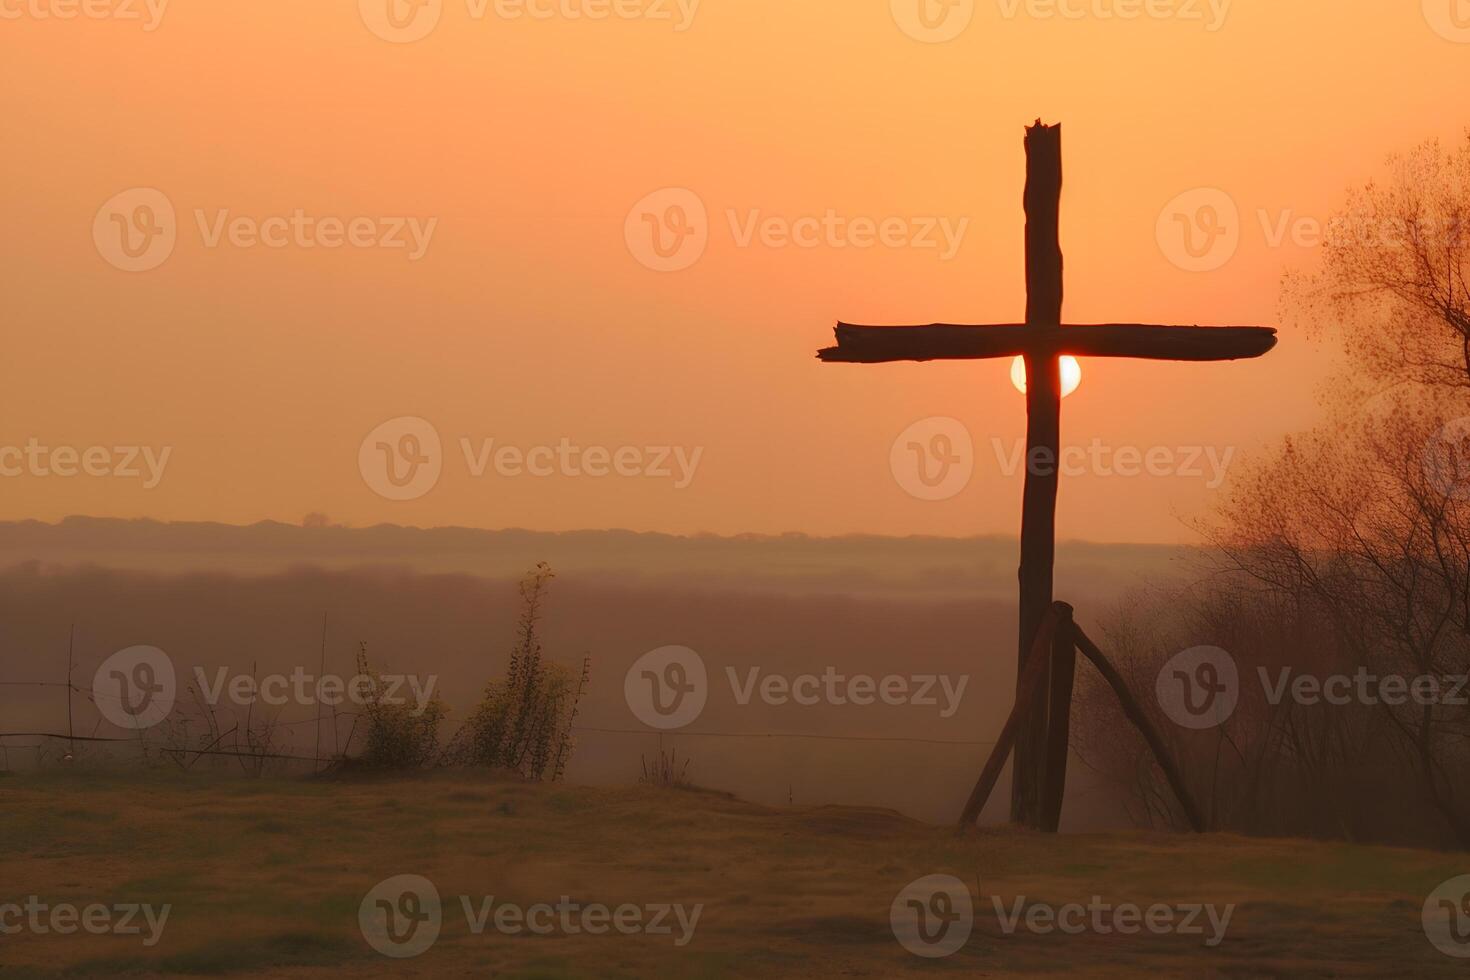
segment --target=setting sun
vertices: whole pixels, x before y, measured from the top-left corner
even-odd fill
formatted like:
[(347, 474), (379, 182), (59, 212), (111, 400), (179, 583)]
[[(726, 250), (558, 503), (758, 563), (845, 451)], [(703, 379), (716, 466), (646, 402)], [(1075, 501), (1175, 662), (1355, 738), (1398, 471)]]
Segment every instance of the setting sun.
[[(1080, 385), (1082, 376), (1080, 364), (1074, 356), (1064, 354), (1060, 359), (1061, 393), (1064, 398), (1076, 391)], [(1026, 367), (1024, 357), (1016, 356), (1012, 362), (1010, 374), (1013, 385), (1023, 394), (1027, 392), (1026, 375)]]

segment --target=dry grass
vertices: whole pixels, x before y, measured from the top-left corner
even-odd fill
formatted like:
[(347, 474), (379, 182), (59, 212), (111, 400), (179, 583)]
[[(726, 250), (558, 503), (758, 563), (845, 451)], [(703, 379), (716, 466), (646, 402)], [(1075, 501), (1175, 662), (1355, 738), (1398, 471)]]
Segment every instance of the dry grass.
[[(1068, 975), (1311, 976), (1463, 976), (1464, 964), (1436, 952), (1420, 931), (1420, 905), (1439, 881), (1470, 870), (1470, 859), (1432, 852), (1218, 836), (1199, 838), (1138, 833), (1051, 838), (1000, 828), (961, 838), (886, 811), (845, 808), (766, 808), (712, 793), (531, 785), (462, 772), (394, 780), (258, 781), (71, 773), (0, 780), (0, 903), (36, 894), (49, 903), (148, 902), (174, 906), (160, 944), (146, 950), (135, 937), (0, 935), (0, 973), (7, 977), (221, 975), (292, 978), (355, 976), (679, 977)], [(1222, 945), (1206, 950), (1196, 936), (1002, 934), (987, 897), (1024, 895), (1034, 902), (1086, 902), (1094, 893), (1116, 902), (1235, 902), (1239, 906)], [(569, 896), (583, 902), (705, 904), (693, 941), (678, 949), (669, 937), (638, 935), (515, 937), (470, 933), (456, 896), (491, 896), (525, 906)], [(981, 885), (976, 928), (966, 949), (944, 960), (924, 961), (905, 953), (888, 930), (889, 904), (912, 879), (942, 871)], [(437, 945), (415, 960), (389, 960), (371, 951), (357, 931), (357, 908), (367, 890), (385, 877), (407, 873), (426, 875), (445, 897), (445, 926)]]

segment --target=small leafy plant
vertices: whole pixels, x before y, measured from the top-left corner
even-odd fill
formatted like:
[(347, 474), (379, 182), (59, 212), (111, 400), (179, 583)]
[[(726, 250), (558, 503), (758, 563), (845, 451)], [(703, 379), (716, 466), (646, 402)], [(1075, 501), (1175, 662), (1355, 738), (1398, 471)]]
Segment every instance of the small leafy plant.
[(447, 707), (437, 695), (422, 705), (385, 697), (386, 686), (375, 669), (368, 663), (365, 643), (360, 646), (357, 658), (358, 674), (368, 679), (362, 705), (365, 745), (358, 762), (369, 767), (400, 770), (425, 768), (437, 760), (439, 747), (438, 736), (440, 726), (447, 713)]
[(511, 770), (528, 780), (561, 779), (575, 744), (571, 729), (590, 674), (590, 658), (584, 658), (579, 675), (564, 665), (545, 661), (538, 628), (549, 583), (554, 574), (545, 562), (538, 564), (520, 583), (522, 610), (518, 626), (518, 639), (504, 677), (490, 682), (457, 738), (459, 753), (468, 764)]

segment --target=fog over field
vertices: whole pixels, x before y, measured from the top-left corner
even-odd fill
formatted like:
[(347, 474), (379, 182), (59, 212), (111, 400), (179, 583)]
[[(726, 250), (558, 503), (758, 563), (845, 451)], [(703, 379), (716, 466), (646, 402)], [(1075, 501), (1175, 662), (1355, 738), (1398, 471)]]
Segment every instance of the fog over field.
[[(727, 591), (908, 597), (930, 599), (1015, 599), (1016, 540), (997, 536), (967, 538), (851, 536), (819, 538), (802, 535), (683, 536), (615, 530), (564, 532), (446, 528), (299, 526), (268, 522), (246, 526), (72, 517), (54, 525), (36, 521), (0, 522), (0, 567), (38, 560), (43, 566), (73, 567), (83, 565), (155, 572), (211, 572), (272, 573), (307, 565), (328, 569), (389, 568), (420, 573), (460, 573), (489, 578), (518, 578), (535, 563), (546, 560), (560, 575)], [(1096, 600), (1109, 601), (1128, 588), (1172, 573), (1191, 556), (1187, 549), (1162, 545), (1095, 544), (1063, 541), (1057, 549), (1056, 596), (1083, 607)]]
[[(250, 672), (318, 675), (326, 622), (326, 673), (350, 678), (361, 642), (375, 668), (433, 682), (452, 710), (442, 734), (453, 732), (485, 683), (504, 670), (520, 609), (515, 583), (536, 561), (549, 561), (557, 573), (542, 628), (547, 656), (577, 669), (586, 654), (592, 663), (569, 781), (613, 785), (635, 782), (644, 757), (676, 749), (695, 783), (766, 802), (871, 804), (939, 822), (954, 819), (1010, 706), (1015, 669), (1014, 542), (1001, 539), (742, 537), (681, 537), (623, 532), (547, 533), (437, 529), (206, 525), (72, 519), (57, 525), (26, 522), (0, 525), (0, 702), (5, 732), (60, 733), (66, 730), (65, 690), (15, 685), (64, 682), (70, 628), (75, 623), (75, 729), (78, 735), (121, 736), (89, 700), (92, 675), (109, 654), (142, 643), (166, 650), (178, 669), (181, 706), (198, 667), (207, 686)], [(1190, 559), (1179, 550), (1160, 547), (1063, 544), (1058, 548), (1058, 597), (1075, 603), (1084, 626), (1106, 614), (1129, 590), (1165, 580)], [(708, 666), (709, 696), (703, 713), (684, 729), (660, 734), (638, 720), (624, 697), (624, 677), (640, 655), (667, 644), (692, 647)], [(782, 679), (898, 675), (925, 704), (770, 703), (759, 693), (772, 674)], [(1076, 767), (1064, 823), (1072, 829), (1125, 824), (1081, 767)], [(316, 707), (294, 703), (254, 709), (277, 719), (287, 749), (313, 753)], [(6, 737), (11, 767), (28, 766), (37, 738)], [(351, 718), (322, 723), (323, 752), (349, 736)], [(999, 822), (1005, 794), (997, 793), (984, 819)], [(135, 748), (104, 743), (86, 747), (92, 755)], [(226, 702), (222, 716), (245, 712)]]

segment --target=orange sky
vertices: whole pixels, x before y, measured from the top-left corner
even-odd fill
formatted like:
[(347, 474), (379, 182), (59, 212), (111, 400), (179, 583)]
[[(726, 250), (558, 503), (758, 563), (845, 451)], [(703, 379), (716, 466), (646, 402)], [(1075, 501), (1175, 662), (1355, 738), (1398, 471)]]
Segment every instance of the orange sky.
[[(101, 515), (246, 522), (323, 512), (339, 522), (736, 532), (1015, 533), (1022, 483), (1000, 466), (1024, 431), (1024, 405), (1001, 362), (849, 367), (815, 362), (834, 322), (1006, 321), (1022, 317), (1022, 126), (1037, 116), (1064, 123), (1067, 319), (1275, 325), (1281, 271), (1312, 262), (1311, 248), (1271, 241), (1283, 219), (1322, 219), (1393, 150), (1463, 131), (1470, 38), (1451, 18), (1456, 0), (1376, 4), (1267, 0), (984, 0), (955, 8), (970, 24), (944, 44), (910, 37), (916, 1), (701, 0), (523, 0), (442, 0), (419, 11), (422, 40), (394, 44), (381, 0), (235, 4), (90, 0), (91, 17), (63, 18), (69, 0), (0, 0), (0, 112), (7, 121), (3, 179), (6, 355), (0, 366), (0, 519)], [(1154, 474), (1101, 473), (1095, 451), (1063, 482), (1059, 520), (1062, 537), (1173, 542), (1216, 493), (1209, 464), (1311, 424), (1323, 353), (1288, 325), (1278, 350), (1260, 362), (1212, 365), (1085, 361), (1083, 387), (1064, 404), (1064, 440), (1108, 453), (1158, 450)], [(1238, 210), (1238, 251), (1212, 271), (1194, 271), (1167, 237), (1171, 200), (1202, 187), (1222, 191)], [(972, 476), (934, 502), (903, 473), (899, 433), (933, 416), (960, 420), (973, 441)], [(706, 214), (684, 213), (707, 248), (688, 268), (657, 272), (644, 217), (693, 200)], [(125, 271), (120, 225), (159, 199), (173, 209), (172, 252), (147, 271)], [(414, 449), (402, 423), (363, 443), (382, 422), (403, 417), (426, 419), (441, 441), (422, 485), (384, 483), (377, 453)], [(782, 242), (779, 230), (797, 224), (811, 247)], [(1198, 191), (1177, 206), (1204, 220)]]

